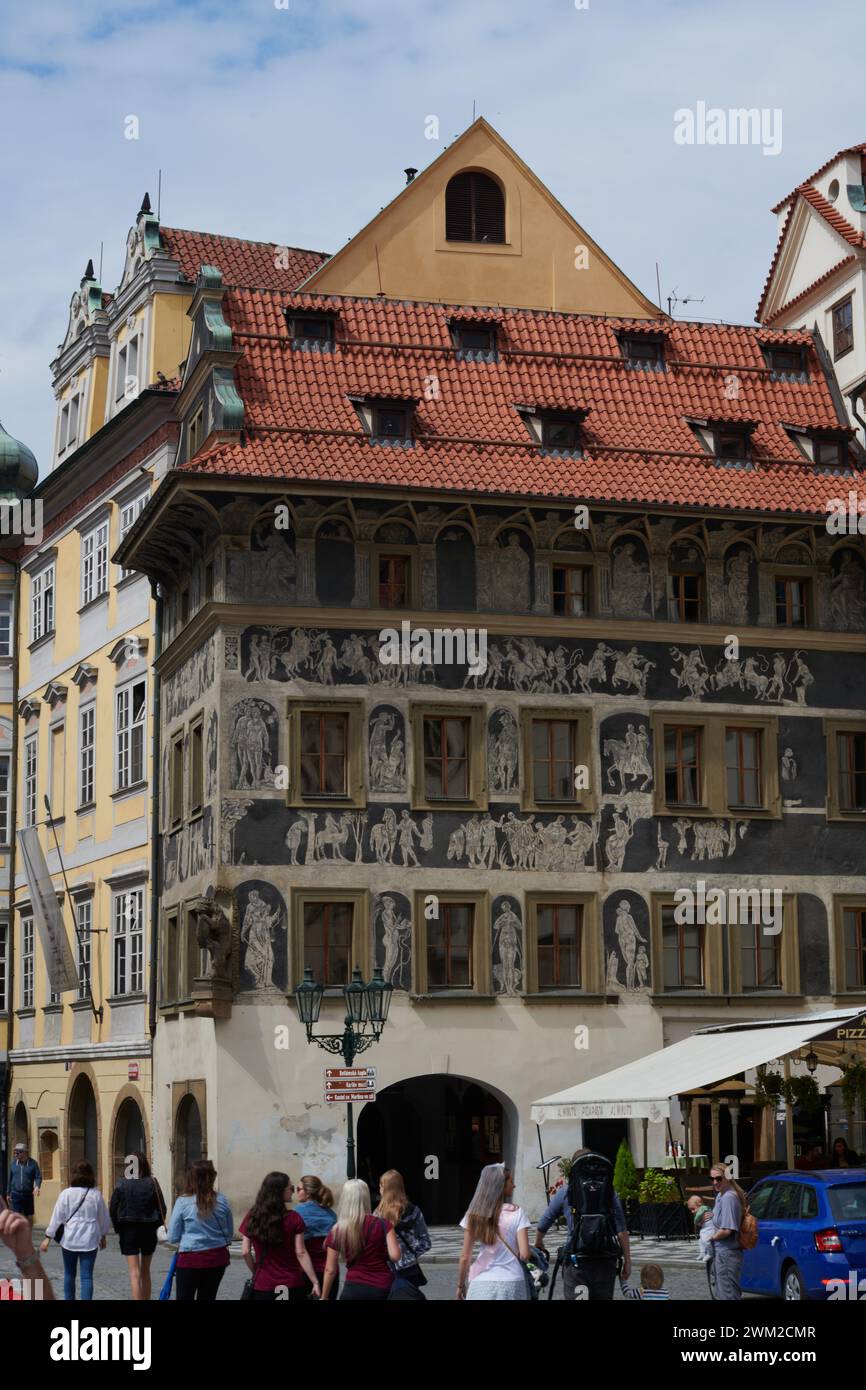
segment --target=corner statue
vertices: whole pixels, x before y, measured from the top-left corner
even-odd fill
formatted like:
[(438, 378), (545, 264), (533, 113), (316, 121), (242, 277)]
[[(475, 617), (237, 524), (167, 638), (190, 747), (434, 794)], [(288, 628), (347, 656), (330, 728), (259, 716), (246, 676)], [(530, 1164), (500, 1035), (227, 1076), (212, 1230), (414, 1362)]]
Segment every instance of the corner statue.
[(207, 951), (210, 958), (208, 977), (214, 979), (225, 979), (229, 977), (229, 964), (232, 946), (232, 934), (231, 925), (224, 911), (212, 898), (201, 898), (194, 899), (187, 910), (194, 917), (196, 941), (200, 948)]

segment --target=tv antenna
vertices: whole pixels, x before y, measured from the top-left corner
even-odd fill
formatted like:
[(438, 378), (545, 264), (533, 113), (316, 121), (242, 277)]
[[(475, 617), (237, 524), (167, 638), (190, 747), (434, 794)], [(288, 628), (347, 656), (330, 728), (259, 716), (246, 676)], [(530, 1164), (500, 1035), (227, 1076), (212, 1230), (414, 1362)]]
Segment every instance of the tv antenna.
[(667, 296), (668, 312), (671, 317), (677, 304), (703, 303), (705, 297), (698, 298), (693, 296), (689, 296), (681, 298), (677, 295), (676, 286), (671, 295)]

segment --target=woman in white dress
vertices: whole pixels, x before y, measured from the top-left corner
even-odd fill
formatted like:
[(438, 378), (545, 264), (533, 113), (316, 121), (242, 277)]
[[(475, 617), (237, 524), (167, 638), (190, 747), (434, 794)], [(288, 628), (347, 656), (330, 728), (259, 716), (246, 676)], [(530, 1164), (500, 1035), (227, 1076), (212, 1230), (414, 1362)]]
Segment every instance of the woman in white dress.
[[(530, 1257), (528, 1233), (530, 1222), (522, 1209), (510, 1201), (515, 1188), (512, 1175), (503, 1163), (484, 1167), (468, 1210), (460, 1224), (465, 1232), (458, 1273), (457, 1298), (475, 1301), (528, 1301), (526, 1278), (522, 1266)], [(480, 1241), (482, 1247), (478, 1259), (470, 1266), (475, 1241)]]

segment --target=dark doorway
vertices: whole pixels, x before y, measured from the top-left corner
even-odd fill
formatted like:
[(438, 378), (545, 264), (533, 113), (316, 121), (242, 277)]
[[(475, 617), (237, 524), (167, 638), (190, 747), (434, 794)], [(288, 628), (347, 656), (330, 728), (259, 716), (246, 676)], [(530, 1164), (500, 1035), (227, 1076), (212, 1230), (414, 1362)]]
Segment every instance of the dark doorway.
[(629, 1141), (628, 1121), (616, 1119), (603, 1119), (599, 1120), (584, 1120), (582, 1126), (583, 1146), (609, 1159), (614, 1164), (621, 1140)]
[(178, 1107), (175, 1120), (173, 1177), (176, 1194), (183, 1191), (188, 1167), (195, 1161), (202, 1157), (202, 1136), (201, 1113), (197, 1102), (192, 1095), (188, 1094), (183, 1097)]
[(374, 1200), (380, 1174), (393, 1167), (403, 1175), (408, 1193), (423, 1211), (429, 1225), (455, 1224), (464, 1216), (483, 1165), (506, 1161), (503, 1105), (494, 1094), (479, 1084), (460, 1077), (433, 1075), (404, 1081), (387, 1088), (360, 1113), (358, 1125), (358, 1175), (369, 1183)]
[(85, 1160), (92, 1165), (99, 1185), (100, 1180), (99, 1165), (97, 1111), (95, 1095), (89, 1078), (85, 1075), (80, 1075), (75, 1082), (72, 1092), (69, 1109), (69, 1145), (68, 1160), (70, 1170), (78, 1161)]
[[(749, 1105), (742, 1105), (740, 1109), (737, 1130), (737, 1154), (742, 1174), (750, 1171), (754, 1160), (755, 1144), (755, 1125), (760, 1123), (760, 1111)], [(727, 1106), (719, 1104), (719, 1156), (722, 1161), (733, 1153), (733, 1130), (730, 1113)], [(700, 1105), (699, 1110), (699, 1120), (700, 1152), (709, 1156), (712, 1163), (712, 1121), (710, 1105)]]
[(134, 1099), (127, 1097), (122, 1103), (117, 1114), (112, 1152), (114, 1178), (115, 1184), (124, 1174), (124, 1166), (127, 1156), (145, 1152), (145, 1136), (143, 1120), (139, 1107)]

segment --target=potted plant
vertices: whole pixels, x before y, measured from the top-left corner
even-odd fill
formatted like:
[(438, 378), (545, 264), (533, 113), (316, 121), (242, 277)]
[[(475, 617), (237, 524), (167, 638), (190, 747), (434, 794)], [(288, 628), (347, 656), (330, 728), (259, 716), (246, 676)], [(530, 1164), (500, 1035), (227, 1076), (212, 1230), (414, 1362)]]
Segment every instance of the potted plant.
[(640, 1233), (639, 1199), (639, 1181), (631, 1152), (624, 1138), (620, 1143), (615, 1162), (613, 1183), (615, 1191), (620, 1198), (626, 1215), (627, 1226), (630, 1233), (635, 1234)]
[(689, 1235), (688, 1212), (681, 1200), (676, 1177), (651, 1168), (646, 1170), (639, 1187), (641, 1235), (658, 1238), (684, 1238)]

